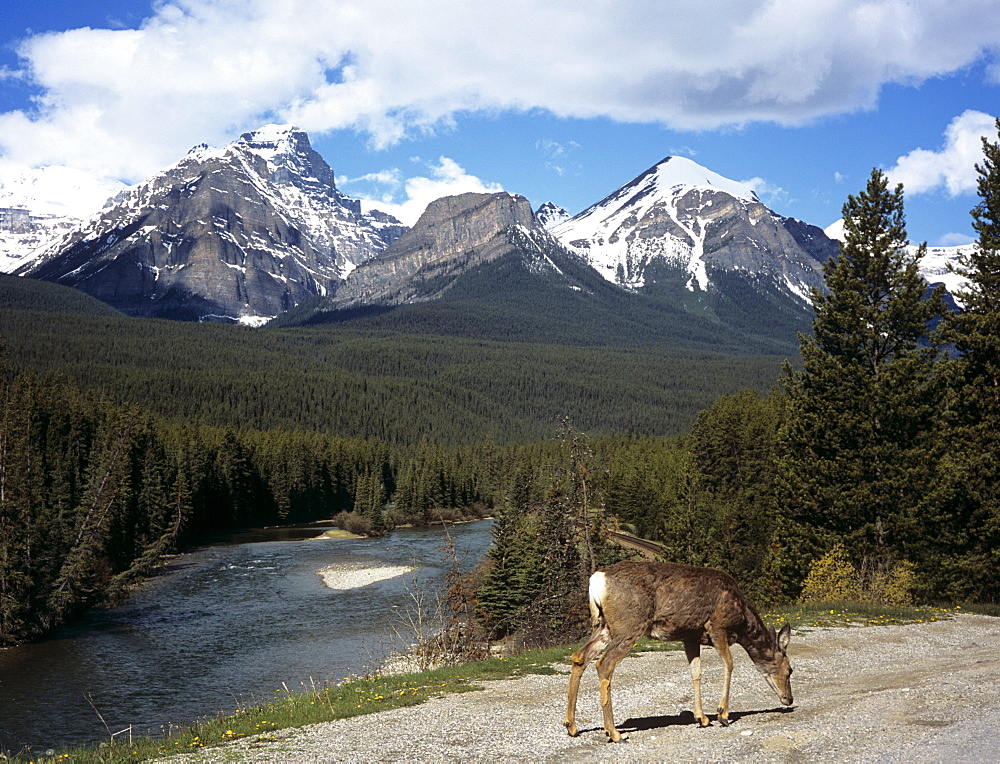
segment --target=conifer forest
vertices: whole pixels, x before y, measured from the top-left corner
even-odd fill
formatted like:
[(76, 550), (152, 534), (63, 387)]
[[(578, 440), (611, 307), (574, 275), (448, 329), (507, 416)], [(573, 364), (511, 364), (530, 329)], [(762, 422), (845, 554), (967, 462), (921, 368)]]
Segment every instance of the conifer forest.
[(838, 556), (857, 573), (857, 592), (876, 600), (892, 594), (928, 604), (1000, 601), (1000, 144), (985, 140), (972, 226), (979, 241), (959, 266), (968, 283), (957, 312), (917, 274), (917, 253), (907, 251), (903, 191), (874, 169), (865, 188), (844, 203), (845, 242), (824, 267), (825, 289), (812, 293), (814, 319), (794, 359), (687, 352), (667, 347), (622, 347), (498, 340), (336, 326), (258, 329), (131, 319), (61, 287), (11, 278), (0, 280), (0, 337), (4, 341), (0, 397), (0, 646), (39, 638), (92, 604), (123, 596), (169, 554), (228, 530), (339, 517), (353, 529), (376, 535), (401, 524), (493, 516), (494, 545), (466, 587), (476, 623), (496, 637), (514, 634), (533, 644), (574, 637), (586, 625), (585, 582), (592, 569), (633, 552), (611, 540), (618, 533), (657, 543), (664, 560), (725, 568), (759, 605), (798, 600), (817, 566)]

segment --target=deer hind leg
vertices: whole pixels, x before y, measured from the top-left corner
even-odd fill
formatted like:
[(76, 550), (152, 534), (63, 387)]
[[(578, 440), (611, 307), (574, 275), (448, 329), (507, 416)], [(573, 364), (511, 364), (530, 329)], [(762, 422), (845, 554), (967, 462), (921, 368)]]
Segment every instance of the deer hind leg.
[(614, 722), (611, 695), (611, 679), (617, 665), (628, 652), (636, 641), (639, 635), (630, 635), (626, 637), (619, 637), (612, 642), (605, 653), (597, 662), (596, 668), (600, 683), (600, 703), (602, 707), (604, 728), (611, 742), (617, 742), (621, 740), (622, 736), (615, 726)]
[(605, 625), (595, 630), (590, 639), (581, 649), (574, 653), (571, 659), (572, 665), (568, 690), (566, 715), (563, 721), (569, 735), (574, 737), (578, 735), (578, 730), (575, 723), (575, 715), (578, 691), (582, 675), (588, 663), (607, 646), (610, 636)]
[(701, 695), (701, 677), (702, 671), (699, 639), (695, 637), (684, 642), (685, 653), (688, 661), (693, 685), (694, 699), (694, 707), (693, 712), (696, 719), (701, 727), (709, 726), (710, 721), (703, 711)]

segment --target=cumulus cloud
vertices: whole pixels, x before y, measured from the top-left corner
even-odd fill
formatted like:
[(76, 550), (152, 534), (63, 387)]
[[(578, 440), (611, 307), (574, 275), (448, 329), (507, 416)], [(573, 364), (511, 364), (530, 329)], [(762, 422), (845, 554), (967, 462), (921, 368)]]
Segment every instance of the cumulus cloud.
[(968, 110), (952, 120), (945, 131), (943, 148), (936, 151), (919, 148), (898, 158), (896, 165), (886, 172), (893, 183), (903, 183), (905, 192), (917, 194), (944, 188), (950, 196), (975, 193), (977, 189), (977, 176), (975, 165), (983, 161), (982, 138), (995, 139), (997, 130), (994, 116), (973, 110)]
[(405, 179), (402, 171), (395, 168), (354, 178), (342, 177), (337, 179), (339, 186), (361, 200), (363, 210), (377, 209), (392, 215), (407, 225), (413, 225), (430, 202), (441, 197), (470, 192), (491, 193), (503, 191), (502, 187), (496, 184), (484, 182), (479, 178), (469, 174), (455, 161), (442, 155), (437, 162), (419, 162), (430, 175), (416, 175)]
[(31, 166), (60, 163), (138, 181), (197, 142), (224, 143), (240, 131), (268, 121), (292, 122), (313, 133), (346, 128), (365, 133), (375, 147), (391, 144), (415, 132), (438, 129), (462, 112), (542, 109), (555, 115), (662, 124), (681, 129), (707, 129), (762, 120), (788, 125), (873, 106), (881, 86), (888, 82), (915, 83), (983, 61), (990, 68), (1000, 47), (1000, 23), (995, 0), (922, 0), (919, 4), (895, 0), (721, 0), (635, 1), (626, 5), (588, 0), (508, 0), (503, 3), (456, 3), (451, 0), (337, 0), (160, 0), (138, 29), (80, 29), (27, 37), (18, 48), (23, 67), (15, 74), (36, 89), (33, 108), (0, 114), (0, 155)]

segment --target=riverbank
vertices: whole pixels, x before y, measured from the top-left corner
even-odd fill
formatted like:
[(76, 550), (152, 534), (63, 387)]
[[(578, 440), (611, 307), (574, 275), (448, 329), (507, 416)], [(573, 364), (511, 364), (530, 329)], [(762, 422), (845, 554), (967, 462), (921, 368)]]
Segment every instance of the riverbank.
[[(741, 649), (736, 651), (730, 727), (698, 728), (690, 712), (692, 689), (684, 655), (676, 652), (648, 652), (622, 661), (615, 675), (614, 699), (618, 726), (629, 735), (628, 743), (608, 745), (601, 727), (596, 676), (592, 667), (584, 674), (578, 713), (581, 736), (570, 739), (562, 728), (568, 665), (556, 664), (557, 676), (534, 675), (486, 683), (483, 691), (444, 695), (417, 706), (249, 737), (219, 747), (162, 759), (172, 763), (271, 762), (286, 764), (381, 761), (602, 761), (709, 760), (786, 762), (807, 760), (844, 761), (1000, 761), (1000, 745), (994, 733), (1000, 711), (1000, 618), (960, 614), (948, 620), (902, 626), (848, 627), (797, 630), (790, 646), (796, 704), (790, 709), (782, 708)], [(702, 681), (708, 709), (714, 705), (721, 681), (721, 661), (707, 649)]]
[[(333, 685), (345, 677), (364, 676), (403, 646), (391, 632), (397, 613), (409, 605), (415, 585), (430, 592), (442, 591), (451, 560), (442, 550), (449, 537), (439, 528), (397, 530), (381, 538), (311, 541), (323, 529), (299, 528), (291, 538), (283, 528), (192, 550), (173, 559), (168, 568), (119, 606), (95, 609), (51, 639), (0, 652), (0, 754), (30, 749), (36, 762), (40, 752), (99, 743), (123, 729), (141, 737), (158, 735), (285, 695), (284, 684), (294, 692)], [(417, 583), (408, 574), (340, 592), (327, 587), (316, 572), (331, 565), (348, 568), (420, 567)], [(448, 528), (452, 541), (469, 567), (481, 558), (491, 539), (489, 522)]]

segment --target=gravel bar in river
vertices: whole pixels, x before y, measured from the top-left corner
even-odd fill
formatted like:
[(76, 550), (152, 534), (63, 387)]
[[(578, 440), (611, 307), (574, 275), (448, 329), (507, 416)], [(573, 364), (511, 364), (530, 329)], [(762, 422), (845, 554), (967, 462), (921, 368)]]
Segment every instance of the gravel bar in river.
[[(612, 690), (618, 727), (629, 736), (626, 742), (608, 745), (601, 724), (596, 673), (589, 665), (581, 687), (577, 719), (582, 734), (571, 739), (563, 729), (567, 676), (534, 676), (486, 683), (485, 691), (450, 694), (416, 706), (274, 733), (274, 739), (246, 738), (221, 747), (170, 757), (164, 762), (263, 762), (306, 764), (325, 762), (651, 762), (655, 761), (854, 762), (1000, 762), (1000, 618), (961, 614), (949, 620), (914, 625), (816, 629), (794, 633), (788, 652), (793, 666), (794, 707), (782, 708), (740, 647), (735, 649), (730, 727), (697, 728), (691, 713), (692, 688), (683, 652), (647, 652), (623, 660), (616, 671)], [(720, 690), (721, 662), (711, 649), (704, 650), (702, 687), (706, 710), (712, 715)]]

